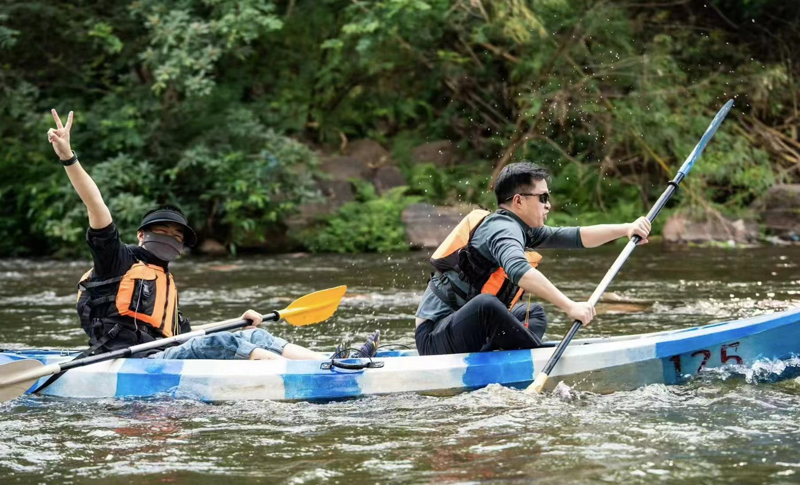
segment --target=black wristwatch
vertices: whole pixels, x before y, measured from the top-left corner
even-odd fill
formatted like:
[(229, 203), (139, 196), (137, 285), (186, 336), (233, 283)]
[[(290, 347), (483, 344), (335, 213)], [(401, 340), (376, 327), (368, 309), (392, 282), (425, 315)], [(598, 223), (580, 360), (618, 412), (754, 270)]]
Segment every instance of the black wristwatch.
[(73, 155), (72, 157), (66, 160), (60, 160), (61, 164), (66, 167), (72, 165), (78, 161), (78, 159), (77, 154), (73, 151), (72, 150)]

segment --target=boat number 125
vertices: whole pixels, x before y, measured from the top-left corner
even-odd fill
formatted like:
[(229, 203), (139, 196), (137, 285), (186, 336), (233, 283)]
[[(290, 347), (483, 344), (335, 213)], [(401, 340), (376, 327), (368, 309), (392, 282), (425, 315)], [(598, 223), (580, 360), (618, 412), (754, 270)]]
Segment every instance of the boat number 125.
[[(720, 349), (720, 358), (722, 365), (729, 363), (741, 365), (743, 361), (738, 355), (731, 355), (732, 352), (736, 352), (738, 350), (739, 342), (735, 342), (730, 344), (722, 345)], [(702, 359), (695, 373), (701, 372), (705, 367), (712, 355), (711, 350), (699, 350), (689, 355), (691, 358), (702, 357)], [(678, 375), (682, 375), (681, 357), (680, 355), (676, 355), (668, 359), (673, 362), (677, 376)]]

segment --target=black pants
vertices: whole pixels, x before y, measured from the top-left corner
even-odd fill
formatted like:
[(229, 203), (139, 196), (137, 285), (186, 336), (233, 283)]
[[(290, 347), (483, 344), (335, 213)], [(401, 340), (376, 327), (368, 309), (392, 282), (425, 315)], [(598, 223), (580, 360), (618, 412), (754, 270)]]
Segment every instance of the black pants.
[(525, 328), (524, 323), (528, 303), (518, 303), (511, 312), (493, 295), (481, 294), (468, 302), (459, 310), (437, 322), (425, 321), (416, 328), (415, 337), (417, 349), (420, 355), (429, 355), (476, 352), (499, 350), (533, 349), (542, 345), (541, 339), (547, 327), (546, 315), (541, 305), (535, 304), (530, 305), (529, 328)]

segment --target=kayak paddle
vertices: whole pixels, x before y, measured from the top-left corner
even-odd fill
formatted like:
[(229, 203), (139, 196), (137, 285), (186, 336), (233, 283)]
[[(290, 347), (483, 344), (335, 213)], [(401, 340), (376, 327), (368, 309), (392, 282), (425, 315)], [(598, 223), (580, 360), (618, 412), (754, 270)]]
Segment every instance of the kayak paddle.
[[(345, 285), (311, 293), (297, 299), (284, 309), (274, 313), (278, 313), (278, 317), (272, 318), (265, 315), (264, 320), (278, 320), (282, 318), (294, 326), (304, 326), (318, 323), (327, 319), (336, 311), (347, 288)], [(239, 318), (222, 321), (193, 327), (193, 331), (200, 330), (207, 330), (239, 321)]]
[[(657, 216), (672, 196), (677, 190), (680, 183), (687, 175), (723, 121), (733, 105), (734, 100), (729, 100), (716, 115), (699, 142), (690, 154), (678, 172), (647, 215), (647, 219), (652, 223)], [(548, 384), (549, 376), (567, 346), (582, 325), (581, 320), (575, 320), (567, 334), (558, 345), (542, 371), (538, 375), (535, 380), (524, 392), (530, 393), (540, 393)], [(634, 236), (627, 244), (589, 299), (589, 303), (594, 306), (618, 272), (640, 240), (639, 236)]]
[[(169, 338), (162, 339), (63, 363), (45, 365), (36, 359), (23, 359), (0, 365), (0, 403), (22, 395), (42, 377), (66, 371), (75, 368), (113, 359), (126, 357), (143, 351), (157, 349), (175, 343), (184, 343), (192, 338), (248, 326), (253, 322), (249, 320), (243, 319), (225, 322)], [(263, 321), (276, 321), (283, 318), (292, 325), (299, 326), (314, 324), (325, 320), (333, 315), (346, 291), (346, 286), (339, 286), (306, 295), (296, 300), (283, 310), (274, 311), (264, 316)]]

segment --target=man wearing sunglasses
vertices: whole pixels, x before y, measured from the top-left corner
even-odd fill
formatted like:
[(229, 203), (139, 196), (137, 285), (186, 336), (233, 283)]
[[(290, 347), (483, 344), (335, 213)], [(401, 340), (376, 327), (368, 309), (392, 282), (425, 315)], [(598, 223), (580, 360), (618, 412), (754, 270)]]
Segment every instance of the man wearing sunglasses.
[[(442, 248), (435, 253), (432, 262), (437, 270), (431, 279), (416, 313), (416, 344), (420, 355), (427, 355), (536, 348), (542, 345), (542, 337), (547, 327), (546, 315), (540, 304), (516, 303), (520, 289), (549, 302), (565, 312), (569, 321), (580, 320), (586, 326), (595, 317), (595, 310), (588, 302), (576, 302), (567, 297), (540, 272), (526, 255), (526, 250), (533, 249), (596, 247), (622, 237), (641, 236), (643, 245), (652, 227), (644, 216), (631, 223), (555, 228), (544, 225), (552, 205), (547, 182), (549, 172), (527, 161), (506, 166), (497, 177), (494, 190), (499, 210), (478, 220), (475, 225), (468, 224), (468, 232), (461, 233), (461, 239), (468, 241), (448, 258), (436, 259)], [(501, 278), (502, 285), (492, 285), (492, 278)], [(452, 236), (445, 244), (454, 245)]]

